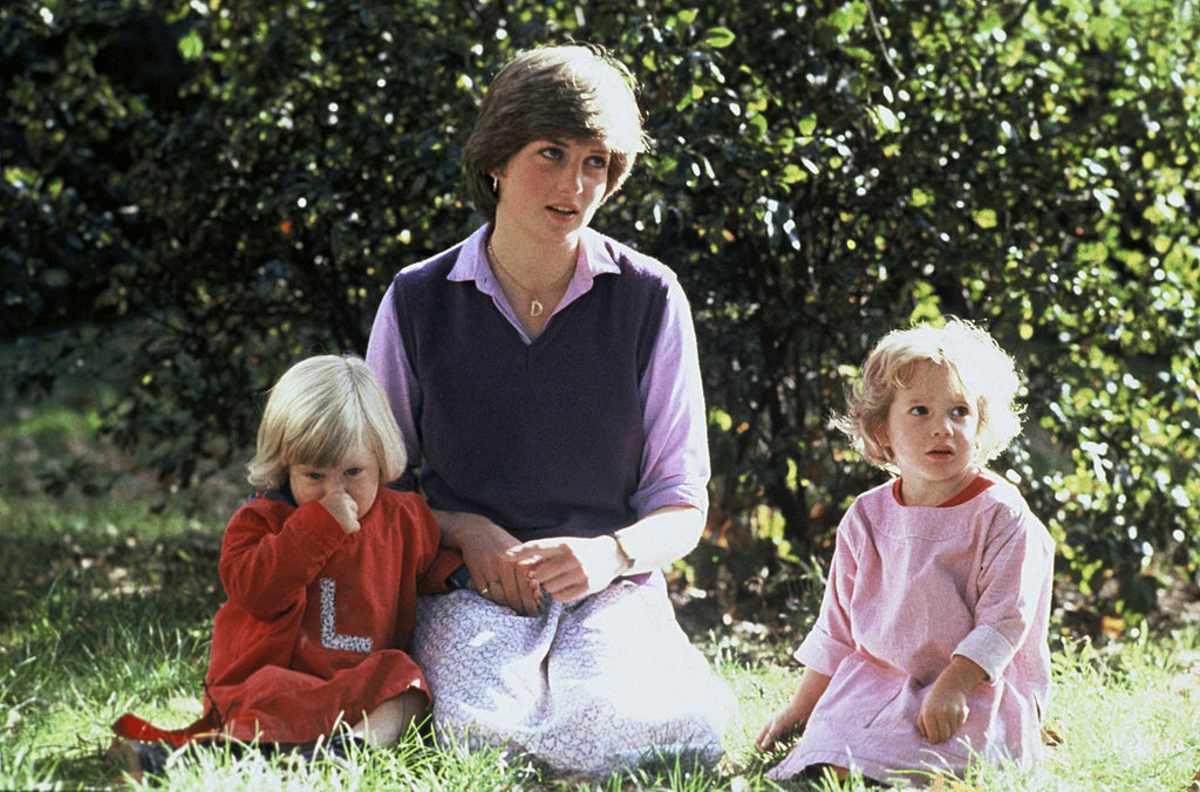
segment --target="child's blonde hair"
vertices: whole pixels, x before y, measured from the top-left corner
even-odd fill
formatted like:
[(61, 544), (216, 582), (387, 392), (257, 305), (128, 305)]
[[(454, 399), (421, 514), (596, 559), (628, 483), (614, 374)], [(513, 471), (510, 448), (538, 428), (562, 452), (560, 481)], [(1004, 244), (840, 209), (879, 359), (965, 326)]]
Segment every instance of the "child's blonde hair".
[(370, 450), (378, 461), (382, 481), (392, 481), (404, 473), (406, 455), (400, 433), (386, 396), (377, 379), (362, 359), (354, 356), (321, 355), (306, 359), (292, 366), (271, 390), (258, 431), (255, 456), (248, 466), (248, 480), (258, 491), (279, 488), (286, 482), (289, 466), (300, 464), (321, 467), (336, 465), (358, 444)]
[(1020, 380), (1014, 361), (985, 330), (968, 321), (951, 318), (943, 326), (921, 325), (905, 330), (892, 330), (880, 340), (868, 355), (860, 377), (848, 392), (846, 414), (835, 418), (834, 425), (852, 438), (854, 445), (870, 463), (898, 474), (890, 449), (878, 441), (879, 430), (886, 422), (889, 410), (898, 390), (908, 387), (915, 367), (924, 362), (946, 367), (965, 396), (974, 403), (979, 422), (972, 461), (982, 466), (1003, 452), (1020, 432), (1023, 408), (1016, 402)]

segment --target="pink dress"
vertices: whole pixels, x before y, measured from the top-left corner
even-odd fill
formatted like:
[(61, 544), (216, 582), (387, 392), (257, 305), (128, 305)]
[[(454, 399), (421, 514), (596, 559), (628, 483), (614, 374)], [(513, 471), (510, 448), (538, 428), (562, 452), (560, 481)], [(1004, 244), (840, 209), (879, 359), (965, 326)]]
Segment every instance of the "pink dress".
[[(1026, 767), (1040, 756), (1040, 728), (1049, 690), (1050, 661), (1047, 639), (1055, 542), (1013, 485), (993, 477), (992, 485), (965, 501), (942, 507), (903, 506), (889, 482), (858, 497), (841, 523), (819, 618), (794, 656), (805, 665), (832, 678), (814, 709), (799, 743), (768, 776), (779, 781), (797, 775), (807, 766), (826, 763), (860, 770), (867, 778), (923, 782), (904, 770), (961, 773), (972, 754), (989, 763), (1008, 759)], [(922, 738), (914, 724), (928, 689), (956, 653), (976, 662), (989, 678), (968, 693), (969, 719), (950, 740), (934, 746)]]

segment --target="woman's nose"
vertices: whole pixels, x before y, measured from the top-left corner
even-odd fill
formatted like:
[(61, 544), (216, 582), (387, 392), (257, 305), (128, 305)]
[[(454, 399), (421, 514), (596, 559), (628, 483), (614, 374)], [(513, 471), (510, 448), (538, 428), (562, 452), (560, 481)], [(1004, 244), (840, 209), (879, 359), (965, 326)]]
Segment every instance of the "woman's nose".
[(577, 194), (582, 192), (584, 180), (584, 173), (582, 163), (565, 169), (564, 170), (563, 188), (570, 194)]

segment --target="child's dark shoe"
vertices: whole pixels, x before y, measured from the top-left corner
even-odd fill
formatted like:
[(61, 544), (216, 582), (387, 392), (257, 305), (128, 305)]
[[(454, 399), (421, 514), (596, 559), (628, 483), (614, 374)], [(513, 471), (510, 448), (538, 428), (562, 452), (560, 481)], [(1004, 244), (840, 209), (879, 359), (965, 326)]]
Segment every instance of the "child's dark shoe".
[(167, 760), (170, 755), (170, 749), (166, 744), (159, 742), (147, 742), (116, 738), (107, 751), (108, 758), (123, 767), (126, 773), (136, 781), (141, 782), (145, 774), (161, 776), (165, 769)]
[(309, 762), (319, 759), (329, 759), (342, 764), (353, 754), (364, 750), (367, 746), (366, 741), (359, 736), (343, 732), (339, 732), (326, 739), (298, 746), (295, 753), (305, 761)]

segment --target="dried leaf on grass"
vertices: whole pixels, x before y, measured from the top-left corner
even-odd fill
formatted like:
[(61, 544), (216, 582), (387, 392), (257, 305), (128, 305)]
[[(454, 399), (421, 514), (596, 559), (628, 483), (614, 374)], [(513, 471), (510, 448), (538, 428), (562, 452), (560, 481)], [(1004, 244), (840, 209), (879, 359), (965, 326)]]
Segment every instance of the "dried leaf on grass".
[(981, 788), (966, 783), (954, 777), (940, 775), (934, 777), (928, 789), (932, 792), (984, 792)]

